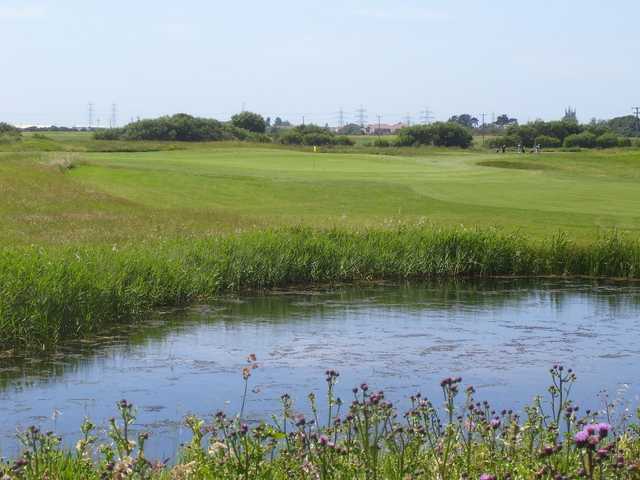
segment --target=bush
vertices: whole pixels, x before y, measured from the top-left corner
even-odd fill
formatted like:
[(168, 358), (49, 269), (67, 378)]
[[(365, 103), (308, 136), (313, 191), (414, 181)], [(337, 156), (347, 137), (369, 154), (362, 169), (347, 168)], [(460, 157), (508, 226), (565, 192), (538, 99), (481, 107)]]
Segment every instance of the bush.
[(473, 142), (473, 137), (468, 129), (456, 123), (445, 123), (440, 122), (430, 125), (434, 132), (434, 145), (445, 147), (454, 147), (467, 148), (471, 146)]
[(251, 132), (230, 124), (225, 124), (213, 119), (200, 118), (185, 114), (176, 114), (172, 116), (165, 116), (154, 119), (146, 119), (131, 123), (119, 129), (99, 130), (94, 133), (94, 138), (104, 140), (127, 140), (182, 141), (190, 142), (205, 141), (238, 140), (246, 140), (250, 138)]
[(621, 147), (630, 147), (632, 146), (632, 142), (630, 138), (624, 137), (619, 137), (618, 142), (618, 146)]
[(232, 117), (231, 122), (233, 126), (256, 133), (265, 133), (266, 129), (266, 122), (264, 118), (260, 115), (256, 113), (250, 112), (245, 111), (235, 115)]
[(19, 129), (12, 125), (4, 122), (0, 122), (0, 134), (6, 134), (17, 135), (17, 136), (21, 135), (21, 133)]
[(596, 146), (599, 148), (614, 148), (619, 146), (620, 141), (617, 135), (613, 133), (605, 133), (596, 138)]
[(596, 141), (597, 137), (589, 132), (582, 132), (584, 133), (574, 134), (569, 135), (564, 139), (563, 146), (566, 148), (592, 148), (596, 145)]
[(121, 139), (124, 133), (124, 130), (120, 128), (114, 128), (110, 129), (106, 129), (96, 130), (93, 135), (96, 140), (117, 140)]
[(544, 135), (540, 135), (535, 138), (535, 145), (539, 145), (543, 148), (558, 148), (562, 146), (562, 143), (560, 139), (552, 136)]
[(385, 148), (389, 147), (392, 145), (391, 144), (387, 139), (381, 138), (376, 138), (378, 139), (374, 140), (373, 145), (374, 147)]
[(304, 145), (312, 146), (331, 145), (335, 144), (335, 136), (327, 132), (320, 133), (318, 132), (311, 132), (309, 133), (303, 134), (303, 141)]
[(336, 145), (347, 146), (353, 146), (355, 143), (352, 139), (345, 135), (340, 135), (335, 137), (335, 143)]
[(512, 135), (503, 135), (489, 140), (489, 146), (492, 148), (500, 148), (503, 146), (511, 148), (516, 146), (520, 143), (520, 139), (516, 136)]
[(411, 139), (411, 141), (407, 140), (408, 145), (432, 145), (434, 140), (435, 134), (432, 126), (426, 125), (417, 125), (415, 126), (405, 127), (401, 129), (398, 133), (400, 137), (407, 137)]
[(271, 143), (273, 138), (266, 134), (262, 133), (252, 133), (248, 138), (250, 141), (258, 143)]
[(429, 125), (418, 125), (410, 127), (403, 127), (398, 133), (398, 137), (395, 143), (396, 146), (409, 146), (432, 145), (446, 147), (455, 147), (468, 148), (473, 143), (473, 138), (469, 130), (457, 123), (451, 122), (439, 122)]
[(287, 131), (280, 135), (279, 140), (280, 143), (288, 145), (299, 145), (303, 144), (304, 139), (302, 134), (298, 130), (292, 129)]
[(401, 132), (396, 138), (394, 142), (393, 143), (394, 146), (399, 147), (404, 147), (413, 146), (415, 143), (415, 141), (414, 137), (413, 137)]

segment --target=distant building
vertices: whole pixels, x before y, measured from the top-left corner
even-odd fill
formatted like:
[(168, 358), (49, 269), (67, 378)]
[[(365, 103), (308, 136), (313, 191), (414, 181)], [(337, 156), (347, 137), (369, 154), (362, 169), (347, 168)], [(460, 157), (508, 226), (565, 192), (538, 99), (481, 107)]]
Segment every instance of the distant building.
[(364, 132), (368, 135), (393, 135), (397, 133), (400, 129), (406, 126), (403, 122), (392, 124), (373, 124), (367, 125)]

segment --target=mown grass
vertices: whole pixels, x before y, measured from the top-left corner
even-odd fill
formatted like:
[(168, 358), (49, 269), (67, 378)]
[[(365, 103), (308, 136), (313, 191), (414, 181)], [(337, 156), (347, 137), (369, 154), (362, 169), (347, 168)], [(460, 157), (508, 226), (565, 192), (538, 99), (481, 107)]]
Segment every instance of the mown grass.
[(191, 238), (169, 241), (153, 241), (125, 246), (95, 246), (57, 249), (37, 247), (5, 248), (0, 251), (0, 337), (5, 347), (15, 346), (46, 348), (63, 339), (89, 335), (114, 322), (128, 322), (156, 307), (167, 305), (179, 305), (210, 298), (223, 292), (260, 289), (302, 284), (458, 276), (539, 275), (580, 275), (633, 278), (640, 276), (640, 241), (618, 235), (608, 235), (588, 244), (571, 242), (561, 235), (538, 241), (523, 236), (491, 230), (441, 229), (430, 226), (356, 231), (297, 229), (266, 230), (218, 236), (205, 239)]
[[(189, 235), (210, 235), (244, 229), (301, 225), (317, 228), (342, 228), (383, 227), (400, 223), (428, 222), (439, 226), (498, 227), (507, 231), (521, 231), (540, 239), (561, 230), (576, 239), (588, 241), (603, 231), (615, 229), (637, 233), (640, 227), (640, 150), (523, 155), (420, 149), (382, 152), (313, 152), (270, 146), (230, 144), (197, 144), (174, 150), (103, 152), (76, 151), (0, 153), (0, 222), (0, 243), (9, 244), (67, 245), (116, 243)], [(74, 168), (60, 169), (60, 160), (72, 155)]]

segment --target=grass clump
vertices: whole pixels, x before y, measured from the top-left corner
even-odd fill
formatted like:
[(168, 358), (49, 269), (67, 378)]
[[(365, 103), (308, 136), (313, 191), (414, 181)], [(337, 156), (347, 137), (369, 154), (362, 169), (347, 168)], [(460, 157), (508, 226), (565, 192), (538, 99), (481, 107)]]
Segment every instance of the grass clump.
[[(106, 442), (101, 443), (91, 422), (86, 419), (81, 428), (82, 436), (73, 452), (60, 449), (60, 437), (32, 427), (19, 435), (25, 449), (19, 458), (0, 465), (0, 472), (6, 480), (53, 478), (119, 479), (363, 479), (517, 480), (522, 479), (637, 479), (640, 474), (640, 426), (627, 409), (620, 412), (613, 401), (600, 411), (582, 410), (569, 396), (577, 377), (572, 370), (555, 364), (550, 370), (552, 382), (545, 399), (538, 397), (522, 411), (496, 410), (487, 402), (478, 401), (472, 385), (463, 389), (461, 377), (444, 378), (440, 383), (441, 397), (430, 398), (419, 393), (411, 396), (410, 407), (404, 411), (366, 383), (354, 388), (352, 399), (343, 401), (334, 391), (340, 374), (333, 370), (326, 370), (327, 389), (322, 414), (315, 394), (309, 394), (310, 410), (308, 417), (298, 409), (288, 394), (281, 396), (282, 411), (270, 421), (248, 424), (243, 411), (232, 417), (218, 411), (210, 421), (189, 415), (184, 421), (192, 433), (192, 441), (181, 448), (177, 464), (170, 466), (145, 458), (145, 446), (151, 434), (135, 430), (136, 410), (126, 399), (117, 403), (119, 419), (110, 419)], [(250, 355), (243, 371), (244, 385), (243, 406), (247, 396), (249, 380), (258, 363), (255, 355)]]
[(452, 229), (416, 226), (385, 230), (379, 229), (356, 231), (297, 228), (247, 232), (201, 239), (194, 238), (143, 242), (126, 246), (44, 247), (3, 248), (0, 252), (0, 337), (4, 346), (47, 347), (63, 339), (86, 336), (113, 322), (129, 322), (156, 307), (206, 300), (225, 292), (309, 284), (464, 276), (470, 277), (564, 275), (637, 278), (640, 272), (640, 244), (637, 240), (613, 233), (590, 243), (574, 243), (561, 234), (540, 241), (495, 230)]

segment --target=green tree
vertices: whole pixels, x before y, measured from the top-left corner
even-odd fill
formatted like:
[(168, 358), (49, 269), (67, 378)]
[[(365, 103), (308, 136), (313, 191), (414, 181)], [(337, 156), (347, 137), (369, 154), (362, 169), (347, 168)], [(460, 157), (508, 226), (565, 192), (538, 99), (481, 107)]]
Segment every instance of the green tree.
[(240, 128), (256, 133), (265, 133), (267, 125), (265, 119), (261, 115), (251, 112), (245, 111), (234, 115), (231, 119), (231, 123), (236, 127)]

